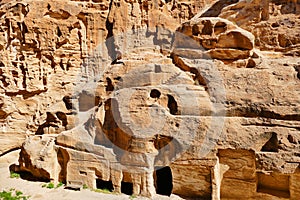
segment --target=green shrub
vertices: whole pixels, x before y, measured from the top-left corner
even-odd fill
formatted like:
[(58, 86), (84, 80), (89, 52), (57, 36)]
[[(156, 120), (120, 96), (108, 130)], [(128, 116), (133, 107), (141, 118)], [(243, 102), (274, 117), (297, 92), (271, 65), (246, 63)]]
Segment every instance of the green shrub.
[(64, 185), (62, 182), (59, 182), (56, 187), (57, 188), (58, 188)]
[(13, 188), (8, 191), (3, 190), (3, 191), (0, 192), (0, 200), (25, 200), (29, 199), (30, 196), (24, 196), (22, 192), (14, 189)]
[(45, 188), (45, 187), (49, 189), (59, 188), (60, 187), (64, 185), (62, 182), (60, 182), (55, 186), (53, 182), (48, 182), (50, 183), (46, 183), (41, 186), (44, 188)]
[(53, 189), (55, 187), (54, 183), (50, 182), (50, 184), (49, 182), (46, 188)]
[(16, 192), (16, 196), (19, 196), (23, 194), (21, 191), (16, 190), (15, 194)]
[(128, 198), (131, 200), (132, 200), (134, 199), (138, 197), (134, 195), (132, 195)]
[(106, 189), (95, 189), (92, 191), (96, 192), (108, 194), (112, 194), (112, 192), (110, 190)]
[(51, 189), (55, 188), (55, 187), (54, 183), (50, 182), (42, 185), (43, 189), (45, 186), (46, 188)]
[(83, 186), (83, 189), (88, 189), (88, 187), (85, 183)]
[(10, 171), (10, 178), (20, 178), (20, 174), (12, 171)]

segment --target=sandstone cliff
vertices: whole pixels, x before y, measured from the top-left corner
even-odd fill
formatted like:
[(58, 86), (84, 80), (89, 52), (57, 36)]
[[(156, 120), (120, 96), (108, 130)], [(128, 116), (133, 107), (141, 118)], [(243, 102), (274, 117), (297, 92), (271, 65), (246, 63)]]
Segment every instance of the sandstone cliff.
[(106, 187), (117, 192), (151, 197), (156, 193), (164, 195), (176, 194), (184, 198), (221, 199), (300, 199), (299, 153), (300, 149), (300, 50), (300, 1), (260, 0), (239, 1), (235, 0), (155, 1), (133, 1), (129, 0), (109, 1), (102, 0), (14, 1), (0, 1), (0, 155), (21, 148), (19, 163), (15, 170), (29, 173), (37, 179), (56, 182), (61, 181), (67, 184), (73, 181), (78, 181), (92, 188)]

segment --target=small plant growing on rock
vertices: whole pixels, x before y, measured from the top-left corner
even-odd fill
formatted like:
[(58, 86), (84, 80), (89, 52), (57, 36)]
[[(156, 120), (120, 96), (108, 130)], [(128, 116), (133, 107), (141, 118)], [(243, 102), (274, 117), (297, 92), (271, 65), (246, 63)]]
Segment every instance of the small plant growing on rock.
[(12, 171), (10, 173), (10, 178), (20, 178), (20, 174)]
[(132, 195), (128, 198), (131, 200), (135, 199), (136, 198), (138, 197), (136, 195)]
[(60, 187), (64, 185), (62, 182), (60, 182), (55, 186), (54, 183), (50, 182), (48, 183), (46, 183), (41, 186), (44, 188), (52, 189), (56, 188), (55, 189)]
[(64, 185), (62, 182), (59, 182), (56, 187), (57, 188), (58, 188)]
[(106, 194), (112, 194), (112, 192), (110, 190), (106, 189), (94, 189), (93, 191)]
[(4, 190), (0, 192), (0, 200), (25, 200), (29, 199), (30, 196), (24, 196), (22, 192), (14, 189), (9, 189), (11, 190), (7, 191)]
[(53, 185), (55, 184), (51, 182), (47, 185), (47, 188), (52, 189), (56, 186)]
[(83, 186), (83, 189), (88, 189), (88, 187), (85, 183)]
[(47, 184), (43, 184), (42, 187), (47, 187), (45, 188), (51, 189), (55, 188), (55, 187), (54, 183), (51, 182)]

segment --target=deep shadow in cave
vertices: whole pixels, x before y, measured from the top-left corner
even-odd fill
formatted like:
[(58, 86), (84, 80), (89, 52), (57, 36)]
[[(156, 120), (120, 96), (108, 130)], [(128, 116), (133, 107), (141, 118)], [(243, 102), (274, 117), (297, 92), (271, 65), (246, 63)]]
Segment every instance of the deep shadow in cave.
[(108, 190), (112, 192), (114, 189), (112, 182), (113, 181), (104, 181), (100, 179), (97, 179), (96, 181), (96, 185), (97, 189)]
[(69, 155), (66, 149), (60, 148), (58, 150), (57, 156), (58, 162), (61, 168), (61, 170), (59, 174), (59, 181), (65, 184), (66, 184), (67, 174), (67, 165), (70, 159)]
[(36, 176), (30, 172), (26, 171), (20, 171), (20, 166), (15, 164), (13, 164), (9, 166), (10, 173), (15, 173), (19, 174), (21, 179), (36, 182), (49, 182), (51, 181), (50, 176), (46, 171), (42, 170), (40, 171), (42, 175), (39, 177)]
[(179, 114), (178, 110), (178, 106), (177, 102), (176, 102), (174, 97), (170, 95), (166, 95), (168, 96), (168, 103), (167, 105), (170, 111), (170, 114), (174, 115), (178, 115)]
[(121, 184), (121, 193), (127, 194), (128, 195), (132, 195), (133, 193), (133, 183), (125, 182), (122, 181)]
[(156, 193), (162, 195), (170, 196), (172, 193), (173, 185), (173, 181), (171, 168), (167, 166), (168, 167), (156, 167), (154, 175), (155, 176), (154, 179), (156, 182)]
[(272, 136), (271, 137), (265, 144), (262, 148), (261, 151), (266, 152), (278, 152), (279, 150), (279, 143), (278, 138), (276, 133), (272, 133)]
[(161, 92), (160, 91), (156, 89), (152, 89), (150, 93), (150, 97), (153, 98), (160, 98), (161, 94)]

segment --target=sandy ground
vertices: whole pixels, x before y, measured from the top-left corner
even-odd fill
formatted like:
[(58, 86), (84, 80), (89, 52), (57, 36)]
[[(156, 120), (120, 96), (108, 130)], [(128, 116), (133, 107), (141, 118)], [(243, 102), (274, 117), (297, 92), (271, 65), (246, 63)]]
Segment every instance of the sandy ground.
[[(0, 191), (7, 190), (13, 188), (22, 191), (25, 196), (30, 196), (30, 200), (44, 199), (51, 200), (84, 200), (89, 199), (112, 200), (126, 200), (130, 199), (130, 196), (123, 194), (115, 195), (109, 194), (105, 194), (94, 192), (89, 190), (75, 191), (63, 189), (63, 187), (52, 189), (43, 188), (42, 185), (46, 183), (42, 182), (34, 182), (21, 179), (10, 178), (9, 166), (12, 164), (18, 164), (17, 160), (18, 160), (19, 151), (15, 151), (0, 157)], [(175, 195), (171, 195), (171, 197), (162, 196), (158, 195), (151, 199), (158, 200), (181, 200), (183, 199)], [(138, 197), (134, 200), (147, 200), (150, 198)]]

